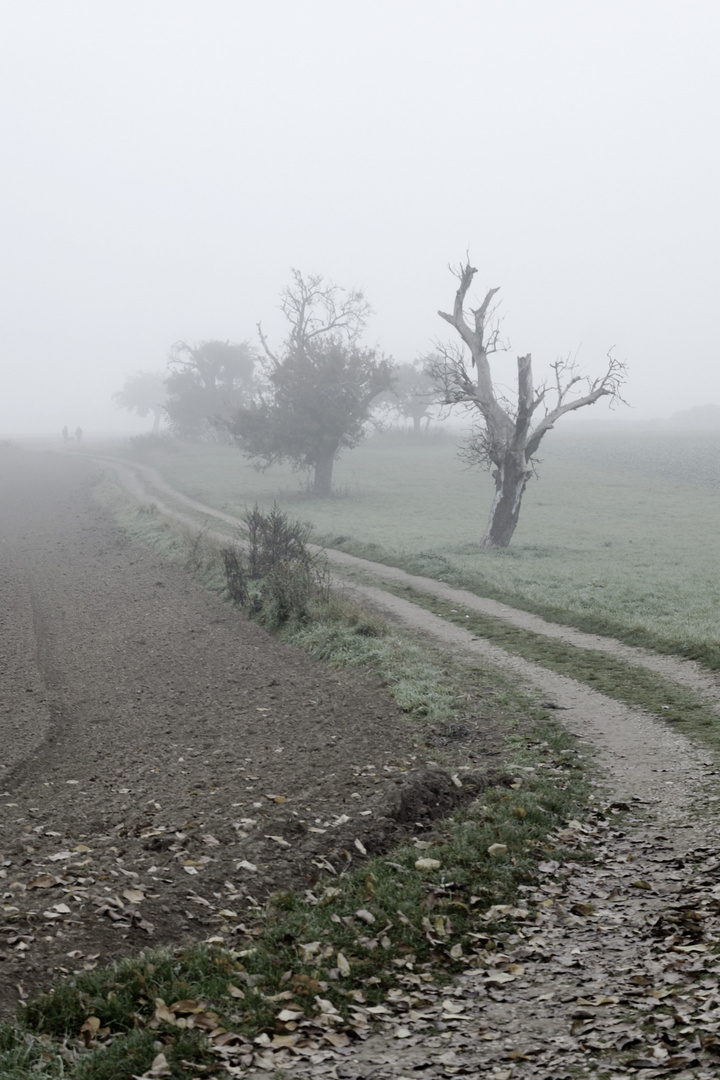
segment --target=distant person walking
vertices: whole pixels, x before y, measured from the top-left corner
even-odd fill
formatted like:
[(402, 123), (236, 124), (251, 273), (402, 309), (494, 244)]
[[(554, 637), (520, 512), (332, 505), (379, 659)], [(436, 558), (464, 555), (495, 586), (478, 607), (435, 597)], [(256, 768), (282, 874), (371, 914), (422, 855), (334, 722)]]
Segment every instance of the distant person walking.
[(80, 426), (79, 425), (76, 429), (75, 434), (75, 438), (78, 443), (80, 443), (82, 439), (83, 433), (83, 432)]
[(69, 431), (67, 425), (65, 425), (62, 431), (62, 435), (64, 443), (69, 442), (70, 436)]

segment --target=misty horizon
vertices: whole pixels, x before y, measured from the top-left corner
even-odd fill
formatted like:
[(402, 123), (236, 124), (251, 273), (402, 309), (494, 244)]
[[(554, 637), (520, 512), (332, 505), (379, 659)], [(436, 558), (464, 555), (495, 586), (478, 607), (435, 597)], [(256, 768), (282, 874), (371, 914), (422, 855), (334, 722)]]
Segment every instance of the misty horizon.
[[(511, 351), (493, 360), (500, 382), (512, 382), (516, 356), (531, 351), (538, 380), (554, 359), (575, 354), (587, 374), (602, 370), (608, 349), (630, 366), (623, 395), (632, 407), (608, 415), (643, 422), (720, 400), (713, 303), (719, 285), (716, 129), (720, 83), (715, 56), (720, 14), (716, 6), (657, 3), (578, 5), (565, 0), (469, 3), (462, 0), (337, 5), (326, 0), (257, 2), (110, 2), (32, 0), (0, 11), (3, 40), (3, 278), (5, 353), (0, 435), (51, 434), (80, 425), (88, 435), (143, 432), (150, 424), (117, 408), (111, 396), (137, 371), (164, 371), (171, 346), (178, 340), (256, 341), (259, 320), (275, 339), (283, 331), (277, 301), (293, 267), (364, 292), (374, 311), (364, 340), (404, 364), (451, 336), (436, 312), (451, 308), (457, 282), (448, 269), (469, 257), (477, 268), (478, 294), (496, 285)], [(608, 409), (600, 403), (577, 421), (603, 419)]]

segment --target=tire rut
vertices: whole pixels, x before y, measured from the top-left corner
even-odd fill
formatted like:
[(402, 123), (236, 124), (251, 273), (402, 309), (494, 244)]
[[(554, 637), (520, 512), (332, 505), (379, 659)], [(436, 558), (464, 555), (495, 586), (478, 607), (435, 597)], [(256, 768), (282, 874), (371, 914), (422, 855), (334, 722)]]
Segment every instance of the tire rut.
[[(455, 659), (464, 663), (489, 663), (518, 677), (526, 687), (551, 700), (564, 727), (594, 751), (610, 795), (618, 801), (641, 800), (669, 827), (697, 822), (710, 812), (716, 765), (713, 754), (643, 711), (626, 706), (576, 681), (519, 657), (378, 586), (357, 584), (336, 577), (334, 584), (359, 603), (368, 604), (398, 624), (446, 648)], [(548, 622), (539, 617), (429, 579), (332, 550), (325, 551), (331, 563), (360, 570), (388, 580), (406, 584), (544, 636), (561, 640), (579, 648), (596, 649), (617, 655), (700, 692), (720, 703), (720, 689), (716, 678), (692, 661), (658, 655), (606, 638)], [(198, 528), (197, 521), (177, 510), (177, 504), (240, 529), (243, 522), (186, 496), (172, 488), (154, 469), (125, 461), (106, 459), (114, 467), (125, 489), (190, 527)], [(211, 537), (227, 541), (227, 535), (215, 532)], [(165, 502), (153, 493), (160, 491)]]

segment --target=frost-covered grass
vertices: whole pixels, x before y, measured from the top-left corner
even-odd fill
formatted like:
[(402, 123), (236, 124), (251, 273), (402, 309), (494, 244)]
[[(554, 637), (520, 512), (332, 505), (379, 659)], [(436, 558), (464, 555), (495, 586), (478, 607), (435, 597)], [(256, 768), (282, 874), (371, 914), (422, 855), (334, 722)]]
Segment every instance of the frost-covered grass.
[(451, 439), (374, 439), (341, 458), (336, 467), (337, 497), (324, 501), (307, 496), (301, 476), (284, 467), (256, 473), (234, 447), (167, 445), (144, 452), (174, 486), (211, 505), (239, 514), (255, 502), (268, 507), (274, 500), (293, 515), (312, 522), (316, 537), (326, 544), (452, 582), (587, 629), (613, 633), (628, 641), (694, 657), (720, 668), (720, 434), (648, 431), (601, 433), (579, 429), (552, 433), (546, 441), (538, 478), (529, 482), (518, 529), (510, 549), (484, 552), (478, 547), (493, 490), (489, 475), (462, 467)]

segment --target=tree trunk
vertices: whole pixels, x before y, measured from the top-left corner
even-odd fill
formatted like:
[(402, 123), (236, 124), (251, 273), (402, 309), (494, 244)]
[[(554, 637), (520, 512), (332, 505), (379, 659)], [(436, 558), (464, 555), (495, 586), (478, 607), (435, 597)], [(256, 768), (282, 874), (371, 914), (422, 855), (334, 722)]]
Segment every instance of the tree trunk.
[(159, 430), (162, 414), (161, 409), (152, 409), (154, 418), (152, 431), (152, 435), (155, 436), (157, 435)]
[(481, 544), (482, 548), (505, 547), (509, 545), (518, 522), (522, 497), (528, 480), (533, 473), (526, 463), (524, 452), (508, 451), (493, 473), (496, 490), (487, 526)]
[(313, 494), (318, 497), (325, 498), (330, 496), (332, 492), (332, 478), (335, 456), (337, 451), (335, 449), (330, 452), (326, 452), (316, 458), (314, 475)]

